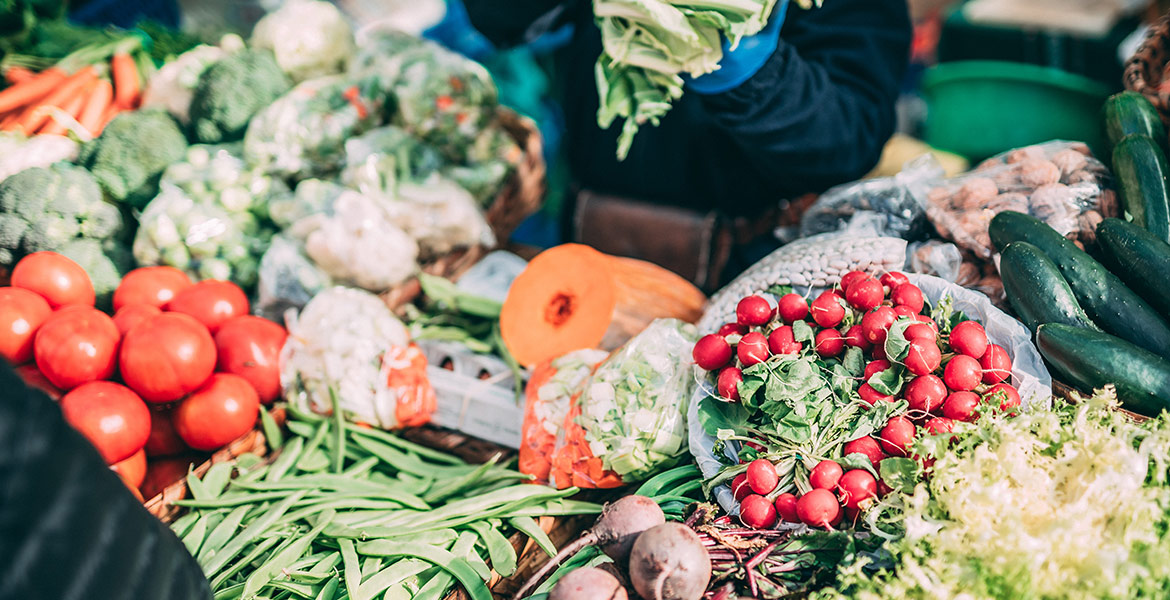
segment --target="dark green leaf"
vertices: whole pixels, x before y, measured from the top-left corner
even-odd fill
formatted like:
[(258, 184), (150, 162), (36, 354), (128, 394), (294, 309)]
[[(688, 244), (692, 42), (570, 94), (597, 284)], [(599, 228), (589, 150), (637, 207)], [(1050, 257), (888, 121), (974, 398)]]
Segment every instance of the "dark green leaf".
[(709, 435), (717, 436), (719, 430), (733, 430), (740, 433), (747, 426), (750, 415), (750, 411), (742, 405), (738, 403), (723, 401), (711, 395), (701, 401), (698, 411), (700, 423)]
[(903, 317), (898, 319), (891, 325), (884, 344), (887, 360), (893, 363), (903, 363), (908, 353), (909, 345), (909, 341), (904, 336), (906, 328), (917, 322), (909, 317)]
[(920, 472), (918, 463), (910, 458), (891, 457), (882, 460), (880, 464), (881, 479), (886, 485), (895, 490), (907, 493), (912, 493), (919, 476)]
[(793, 288), (789, 285), (774, 284), (766, 289), (765, 293), (773, 295), (778, 298), (793, 292)]
[(795, 342), (805, 342), (811, 344), (814, 342), (815, 335), (811, 327), (804, 321), (797, 321), (792, 325)]
[(856, 469), (863, 469), (878, 477), (879, 475), (875, 470), (869, 459), (866, 455), (859, 453), (852, 453), (844, 457), (838, 461), (846, 471)]
[(841, 360), (841, 364), (849, 375), (856, 377), (860, 377), (864, 371), (865, 361), (863, 353), (860, 348), (852, 347), (848, 347), (845, 353)]
[(763, 387), (766, 381), (763, 377), (752, 375), (745, 375), (744, 379), (738, 385), (738, 389), (740, 400), (743, 403), (753, 407), (757, 405), (755, 397), (759, 389)]
[(905, 369), (902, 365), (894, 365), (889, 368), (871, 375), (867, 382), (874, 390), (885, 395), (894, 396), (898, 394), (902, 388)]

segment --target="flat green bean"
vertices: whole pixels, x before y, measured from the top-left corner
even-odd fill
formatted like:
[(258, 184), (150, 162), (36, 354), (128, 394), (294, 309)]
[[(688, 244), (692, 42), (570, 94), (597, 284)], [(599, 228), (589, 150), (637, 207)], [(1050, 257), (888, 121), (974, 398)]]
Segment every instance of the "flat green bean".
[(310, 600), (315, 597), (316, 593), (318, 592), (317, 585), (301, 583), (288, 580), (274, 580), (268, 583), (266, 587), (274, 589), (286, 591), (296, 596)]
[(209, 558), (207, 563), (201, 563), (207, 576), (210, 577), (214, 575), (221, 569), (250, 542), (259, 537), (274, 523), (297, 501), (305, 496), (308, 490), (303, 490), (294, 492), (280, 501), (262, 516), (253, 521), (230, 542), (224, 548), (221, 552)]
[(302, 556), (311, 547), (312, 543), (334, 516), (335, 512), (330, 509), (320, 515), (317, 524), (309, 531), (303, 535), (290, 538), (290, 543), (278, 550), (263, 564), (252, 572), (246, 581), (243, 596), (248, 599), (253, 598), (282, 571)]
[[(232, 577), (251, 564), (274, 546), (282, 540), (277, 536), (271, 536), (263, 539), (250, 551), (242, 558), (231, 565), (230, 567), (219, 574), (211, 581), (211, 588), (215, 590)], [(241, 583), (240, 592), (243, 589)]]
[(340, 552), (343, 559), (343, 565), (344, 569), (343, 574), (347, 593), (351, 598), (355, 597), (361, 582), (361, 576), (360, 565), (355, 548), (354, 543), (348, 539), (339, 539)]
[(219, 499), (203, 500), (196, 499), (192, 500), (177, 500), (172, 503), (176, 506), (201, 509), (228, 508), (268, 500), (274, 500), (288, 497), (290, 489), (263, 493), (244, 494), (228, 496)]
[(191, 555), (195, 556), (203, 542), (209, 526), (208, 524), (213, 515), (210, 513), (202, 515), (194, 524), (182, 540)]
[(217, 592), (213, 595), (213, 600), (234, 600), (238, 598), (242, 595), (244, 587), (243, 583), (231, 586)]
[(242, 505), (232, 510), (207, 536), (199, 551), (197, 558), (199, 562), (204, 562), (222, 548), (236, 532), (251, 507)]
[(466, 464), (463, 460), (450, 454), (411, 442), (399, 436), (372, 428), (361, 427), (351, 424), (347, 424), (346, 429), (358, 437), (374, 439), (419, 457), (428, 459), (434, 462), (448, 465), (465, 466)]
[[(420, 589), (415, 595), (414, 600), (440, 600), (453, 582), (453, 577), (446, 571), (440, 571), (425, 584)], [(466, 558), (474, 552), (474, 546), (478, 537), (472, 532), (461, 532), (451, 551), (454, 556)]]
[(326, 582), (320, 593), (317, 596), (315, 600), (334, 600), (339, 583), (338, 578), (333, 578)]
[(470, 528), (478, 534), (487, 550), (492, 565), (495, 571), (504, 577), (509, 577), (514, 574), (517, 566), (517, 557), (515, 549), (505, 536), (499, 532), (496, 528), (485, 521), (479, 521), (468, 524)]
[(509, 524), (518, 531), (526, 535), (551, 557), (557, 555), (557, 549), (547, 534), (532, 517), (529, 516), (509, 517)]
[[(366, 556), (362, 562), (361, 573), (363, 581), (380, 570), (381, 570), (383, 560), (379, 557)], [(360, 546), (358, 550), (361, 554)]]
[(416, 559), (404, 559), (396, 562), (389, 566), (376, 572), (360, 584), (355, 595), (350, 596), (354, 600), (371, 600), (392, 586), (400, 583), (406, 579), (430, 568), (430, 563)]
[(200, 479), (194, 474), (193, 470), (189, 470), (186, 476), (187, 487), (193, 498), (197, 500), (209, 500), (213, 498), (206, 489)]
[(333, 413), (334, 425), (336, 430), (335, 437), (335, 445), (333, 457), (333, 472), (338, 473), (342, 473), (345, 454), (346, 435), (345, 428), (345, 421), (340, 400), (335, 389), (330, 386), (329, 391)]
[(472, 600), (492, 600), (491, 592), (485, 584), (486, 578), (481, 579), (479, 574), (467, 559), (456, 556), (448, 551), (420, 544), (404, 543), (398, 545), (398, 556), (425, 560), (450, 572), (467, 591)]
[(278, 455), (272, 463), (264, 478), (265, 481), (270, 482), (280, 481), (285, 474), (289, 472), (300, 457), (304, 443), (304, 438), (298, 437), (294, 437), (290, 442), (281, 448)]
[(272, 452), (284, 445), (283, 436), (280, 428), (266, 408), (261, 407), (260, 412), (260, 419), (262, 428), (267, 444)]

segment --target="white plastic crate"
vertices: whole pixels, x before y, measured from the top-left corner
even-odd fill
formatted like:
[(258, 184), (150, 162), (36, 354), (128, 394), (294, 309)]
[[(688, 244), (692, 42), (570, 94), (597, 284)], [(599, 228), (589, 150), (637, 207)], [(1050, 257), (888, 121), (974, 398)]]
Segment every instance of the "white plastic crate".
[[(459, 431), (465, 434), (510, 448), (518, 449), (521, 441), (521, 429), (524, 412), (523, 399), (517, 400), (513, 373), (506, 363), (494, 356), (474, 354), (460, 343), (419, 340), (418, 344), (428, 359), (427, 373), (437, 397), (437, 409), (433, 417), (434, 424)], [(528, 374), (524, 372), (525, 382)]]

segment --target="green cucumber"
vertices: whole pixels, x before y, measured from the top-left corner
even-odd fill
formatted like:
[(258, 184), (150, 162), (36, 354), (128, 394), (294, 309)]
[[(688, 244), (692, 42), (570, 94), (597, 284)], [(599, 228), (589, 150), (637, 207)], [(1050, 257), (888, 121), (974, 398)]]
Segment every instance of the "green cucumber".
[(1098, 244), (1107, 257), (1116, 265), (1114, 272), (1145, 300), (1155, 308), (1166, 318), (1170, 317), (1170, 245), (1158, 239), (1148, 231), (1121, 219), (1109, 218), (1101, 222), (1097, 228)]
[(1165, 154), (1153, 139), (1141, 134), (1131, 134), (1120, 141), (1113, 149), (1113, 167), (1123, 208), (1130, 216), (1133, 222), (1149, 231), (1162, 240), (1170, 243), (1170, 182), (1166, 179), (1170, 169), (1167, 165)]
[(1078, 303), (1073, 292), (1053, 261), (1034, 245), (1021, 241), (1008, 244), (1001, 253), (999, 269), (1006, 295), (1016, 313), (1024, 324), (1034, 333), (1039, 325), (1047, 323), (1061, 323), (1076, 327), (1098, 329)]
[(1144, 300), (1123, 284), (1121, 280), (1069, 240), (1035, 217), (1012, 211), (1005, 211), (996, 215), (990, 222), (989, 233), (993, 246), (1002, 251), (1010, 242), (1023, 241), (1031, 243), (1047, 255), (1056, 265), (1083, 309), (1102, 329), (1162, 357), (1170, 358), (1170, 328), (1158, 313)]
[(1138, 133), (1146, 135), (1162, 144), (1166, 139), (1166, 130), (1156, 109), (1142, 94), (1131, 91), (1124, 91), (1108, 98), (1103, 107), (1103, 117), (1106, 135), (1111, 146), (1115, 145), (1128, 135)]
[(1038, 327), (1036, 343), (1041, 354), (1060, 378), (1082, 391), (1088, 393), (1107, 384), (1114, 384), (1124, 408), (1136, 413), (1153, 417), (1170, 408), (1170, 362), (1125, 341), (1105, 333), (1054, 323)]

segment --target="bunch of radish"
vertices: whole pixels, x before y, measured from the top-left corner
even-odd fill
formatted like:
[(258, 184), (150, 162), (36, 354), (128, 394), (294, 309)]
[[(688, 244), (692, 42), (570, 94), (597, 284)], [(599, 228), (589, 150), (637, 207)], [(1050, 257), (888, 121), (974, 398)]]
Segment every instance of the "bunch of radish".
[[(906, 401), (909, 409), (889, 418), (877, 434), (843, 441), (839, 449), (840, 458), (858, 453), (868, 459), (874, 469), (845, 469), (838, 460), (820, 460), (809, 471), (807, 491), (797, 497), (792, 486), (780, 486), (776, 465), (764, 458), (754, 460), (731, 483), (745, 526), (770, 529), (780, 520), (817, 527), (837, 527), (846, 516), (854, 517), (890, 489), (874, 475), (883, 459), (908, 457), (916, 437), (952, 433), (957, 421), (972, 422), (987, 406), (1009, 411), (1020, 404), (1019, 392), (1008, 382), (1013, 364), (1004, 347), (990, 343), (982, 325), (972, 320), (940, 324), (924, 313), (925, 301), (921, 290), (902, 273), (890, 272), (877, 277), (856, 270), (843, 276), (839, 287), (823, 292), (811, 300), (791, 292), (773, 300), (761, 295), (746, 296), (737, 304), (736, 322), (724, 324), (717, 333), (704, 336), (694, 345), (693, 358), (698, 366), (714, 375), (717, 398), (727, 402), (739, 402), (745, 368), (789, 355), (804, 355), (828, 364), (840, 359), (851, 346), (861, 350), (865, 363), (863, 376), (855, 381), (853, 400), (867, 409), (881, 402)], [(893, 367), (901, 380), (897, 394), (884, 394), (869, 383)], [(908, 343), (902, 357), (886, 357), (886, 339), (897, 322), (900, 334)], [(792, 324), (805, 321), (814, 333), (811, 343), (797, 340)], [(752, 448), (763, 450), (767, 443), (762, 440)]]

